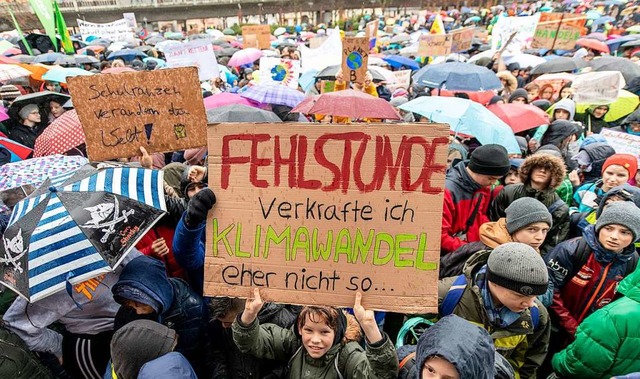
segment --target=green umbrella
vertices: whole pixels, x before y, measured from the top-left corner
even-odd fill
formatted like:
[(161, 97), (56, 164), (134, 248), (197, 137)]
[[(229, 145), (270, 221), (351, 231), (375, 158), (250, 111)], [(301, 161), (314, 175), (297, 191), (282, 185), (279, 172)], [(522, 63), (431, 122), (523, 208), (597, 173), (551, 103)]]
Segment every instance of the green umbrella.
[(229, 28), (227, 28), (223, 30), (223, 34), (226, 35), (236, 35), (236, 33), (233, 29)]

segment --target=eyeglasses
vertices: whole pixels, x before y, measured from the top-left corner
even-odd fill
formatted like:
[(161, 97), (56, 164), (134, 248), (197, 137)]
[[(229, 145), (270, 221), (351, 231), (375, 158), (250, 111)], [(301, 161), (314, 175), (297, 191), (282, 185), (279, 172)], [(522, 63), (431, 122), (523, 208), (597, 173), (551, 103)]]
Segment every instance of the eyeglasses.
[(30, 112), (30, 114), (39, 114), (39, 111), (37, 110), (33, 110), (35, 111)]

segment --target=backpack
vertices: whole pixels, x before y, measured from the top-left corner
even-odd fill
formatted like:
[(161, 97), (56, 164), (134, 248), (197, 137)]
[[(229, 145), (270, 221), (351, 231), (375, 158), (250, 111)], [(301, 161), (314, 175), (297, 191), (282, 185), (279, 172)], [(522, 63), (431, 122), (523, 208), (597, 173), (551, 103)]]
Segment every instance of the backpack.
[(416, 353), (417, 345), (406, 345), (397, 349), (397, 353), (399, 361), (398, 379), (413, 379), (417, 377), (416, 357)]
[[(591, 247), (589, 246), (584, 237), (579, 237), (581, 238), (578, 242), (576, 249), (577, 254), (576, 255), (577, 260), (574, 266), (574, 270), (566, 275), (567, 278), (573, 278), (587, 262), (592, 251)], [(631, 259), (627, 261), (627, 264), (624, 275), (625, 277), (635, 271), (639, 259), (638, 254), (634, 254)]]
[(0, 378), (25, 379), (52, 379), (53, 375), (43, 366), (29, 349), (21, 338), (4, 328), (0, 328)]

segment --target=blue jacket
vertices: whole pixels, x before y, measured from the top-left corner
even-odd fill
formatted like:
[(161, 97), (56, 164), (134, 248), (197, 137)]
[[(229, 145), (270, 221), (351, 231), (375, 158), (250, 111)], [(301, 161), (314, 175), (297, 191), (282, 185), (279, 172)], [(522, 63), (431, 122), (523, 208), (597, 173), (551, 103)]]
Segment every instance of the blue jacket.
[(187, 272), (188, 282), (191, 288), (201, 296), (203, 292), (204, 276), (205, 240), (205, 235), (206, 223), (204, 222), (195, 229), (189, 229), (184, 222), (184, 213), (176, 228), (173, 241), (173, 250), (174, 256), (178, 264)]
[(169, 379), (197, 379), (197, 377), (191, 366), (184, 356), (177, 352), (172, 352), (162, 356), (143, 365), (138, 375), (138, 379), (160, 379), (164, 378)]

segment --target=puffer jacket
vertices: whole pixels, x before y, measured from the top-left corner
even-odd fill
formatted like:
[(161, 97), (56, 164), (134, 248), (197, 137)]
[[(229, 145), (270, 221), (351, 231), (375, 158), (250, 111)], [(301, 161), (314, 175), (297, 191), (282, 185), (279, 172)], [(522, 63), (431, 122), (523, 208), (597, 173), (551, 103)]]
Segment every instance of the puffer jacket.
[(570, 211), (571, 213), (578, 212), (588, 212), (592, 211), (597, 207), (598, 201), (605, 193), (601, 188), (603, 183), (602, 180), (597, 180), (596, 182), (588, 183), (582, 185), (575, 190), (573, 198), (573, 202)]
[[(466, 170), (467, 162), (460, 162), (449, 170), (446, 176), (443, 210), (441, 237), (441, 247), (444, 254), (452, 252), (469, 242), (479, 241), (479, 229), (481, 225), (489, 221), (487, 213), (490, 204), (493, 198), (502, 187), (498, 187), (493, 190), (488, 187), (482, 187), (472, 179)], [(477, 213), (466, 234), (466, 240), (455, 234), (465, 232), (467, 221), (471, 219), (475, 205), (479, 204)]]
[(619, 285), (618, 292), (624, 296), (594, 313), (585, 319), (578, 328), (574, 342), (564, 350), (554, 356), (552, 362), (554, 370), (564, 377), (587, 379), (609, 378), (613, 376), (640, 372), (640, 350), (637, 345), (640, 340), (640, 329), (637, 324), (640, 319), (640, 270), (636, 269), (633, 273), (626, 277)]
[(586, 152), (591, 161), (591, 171), (583, 173), (582, 184), (593, 183), (602, 177), (602, 168), (606, 159), (615, 154), (615, 150), (607, 143), (598, 142), (596, 143), (590, 144), (580, 149)]
[[(487, 263), (490, 251), (482, 251), (469, 258), (463, 272), (467, 279), (467, 286), (458, 304), (454, 309), (452, 313), (483, 327), (490, 333), (497, 351), (507, 359), (514, 369), (517, 378), (535, 378), (537, 369), (543, 362), (546, 356), (549, 342), (550, 328), (549, 316), (542, 303), (536, 300), (535, 305), (539, 312), (539, 318), (536, 329), (534, 329), (530, 311), (527, 310), (521, 313), (519, 318), (509, 326), (502, 328), (497, 328), (492, 325), (486, 312), (480, 290), (475, 281), (476, 273)], [(452, 277), (438, 281), (438, 298), (441, 305), (456, 278)]]
[(15, 334), (4, 328), (0, 328), (0, 378), (25, 379), (53, 379), (54, 377), (49, 370), (42, 365), (34, 354), (29, 349), (25, 343)]
[(638, 256), (632, 243), (620, 253), (615, 253), (604, 249), (598, 241), (594, 226), (590, 225), (585, 230), (583, 236), (564, 242), (559, 245), (545, 257), (549, 272), (550, 279), (554, 289), (554, 298), (551, 308), (558, 317), (560, 325), (570, 334), (574, 334), (578, 325), (590, 314), (610, 303), (614, 299), (619, 282), (627, 275), (634, 270), (637, 264)]
[(398, 372), (398, 362), (394, 346), (388, 336), (384, 335), (383, 341), (375, 345), (367, 343), (364, 350), (356, 341), (336, 343), (323, 357), (315, 359), (310, 357), (302, 345), (300, 337), (291, 329), (285, 329), (273, 324), (260, 325), (258, 320), (247, 326), (242, 326), (237, 318), (232, 327), (234, 340), (239, 349), (260, 358), (273, 359), (283, 362), (289, 362), (288, 379), (314, 379), (318, 378), (329, 379), (336, 379), (341, 378), (348, 379), (363, 378), (396, 379)]

